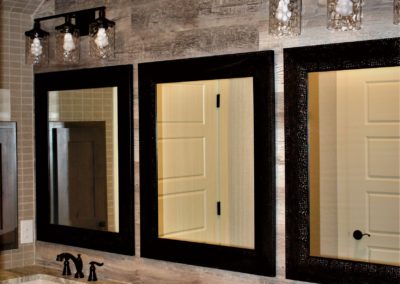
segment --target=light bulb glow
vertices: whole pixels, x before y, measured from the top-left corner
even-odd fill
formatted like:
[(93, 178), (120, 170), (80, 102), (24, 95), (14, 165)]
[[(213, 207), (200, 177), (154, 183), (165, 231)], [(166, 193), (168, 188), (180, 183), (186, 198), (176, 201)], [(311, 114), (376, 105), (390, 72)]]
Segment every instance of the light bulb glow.
[(39, 39), (40, 38), (34, 38), (32, 42), (30, 50), (32, 55), (36, 57), (39, 57), (43, 52), (43, 48)]
[(109, 45), (109, 41), (105, 28), (99, 28), (94, 41), (98, 47), (99, 48), (104, 48), (108, 46)]
[(350, 16), (353, 12), (353, 4), (351, 0), (338, 0), (337, 4), (335, 9), (336, 13), (342, 16)]
[(64, 39), (63, 48), (65, 52), (70, 52), (74, 50), (76, 48), (73, 37), (71, 33), (67, 33), (64, 35)]
[(278, 5), (275, 16), (277, 20), (278, 20), (285, 23), (289, 21), (292, 15), (291, 11), (289, 9), (290, 0), (280, 0), (278, 4)]

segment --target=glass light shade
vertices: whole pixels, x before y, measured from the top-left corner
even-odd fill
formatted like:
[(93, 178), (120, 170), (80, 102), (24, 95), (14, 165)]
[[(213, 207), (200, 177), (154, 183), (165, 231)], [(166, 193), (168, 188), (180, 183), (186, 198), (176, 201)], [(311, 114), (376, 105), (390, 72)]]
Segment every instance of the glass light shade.
[(400, 0), (394, 0), (394, 19), (393, 23), (397, 25), (399, 25), (400, 23)]
[(62, 25), (56, 27), (57, 32), (56, 37), (56, 46), (55, 55), (58, 62), (63, 63), (71, 64), (79, 62), (80, 49), (79, 32), (75, 25), (71, 24), (70, 17), (66, 16), (66, 22)]
[(99, 11), (99, 16), (94, 22), (90, 24), (89, 28), (90, 40), (90, 54), (95, 57), (103, 59), (114, 57), (115, 43), (115, 22), (109, 20), (105, 18), (105, 13), (104, 9)]
[(269, 9), (269, 33), (276, 36), (291, 36), (300, 35), (301, 31), (301, 0), (270, 0)]
[(327, 28), (331, 30), (343, 31), (352, 30), (357, 30), (361, 29), (362, 8), (362, 4), (363, 0), (328, 0), (327, 5), (327, 19), (328, 21)]
[(32, 30), (25, 32), (26, 39), (25, 42), (25, 60), (26, 64), (31, 64), (40, 66), (48, 64), (49, 40), (49, 33), (40, 29), (40, 23), (36, 21)]

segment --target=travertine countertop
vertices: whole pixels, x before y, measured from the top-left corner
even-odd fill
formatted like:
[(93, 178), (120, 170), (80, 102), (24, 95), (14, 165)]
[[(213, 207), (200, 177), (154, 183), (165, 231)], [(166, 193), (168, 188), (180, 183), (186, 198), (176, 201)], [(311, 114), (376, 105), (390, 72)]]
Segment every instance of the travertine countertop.
[[(67, 277), (61, 275), (61, 271), (41, 266), (28, 266), (6, 270), (0, 270), (0, 283), (7, 284), (12, 284), (23, 283), (28, 281), (39, 280), (44, 280), (67, 284), (84, 283), (88, 283), (86, 275), (84, 278), (79, 279), (73, 277), (73, 275)], [(127, 282), (108, 281), (99, 279), (98, 281), (89, 283), (104, 284), (112, 284), (125, 283)]]

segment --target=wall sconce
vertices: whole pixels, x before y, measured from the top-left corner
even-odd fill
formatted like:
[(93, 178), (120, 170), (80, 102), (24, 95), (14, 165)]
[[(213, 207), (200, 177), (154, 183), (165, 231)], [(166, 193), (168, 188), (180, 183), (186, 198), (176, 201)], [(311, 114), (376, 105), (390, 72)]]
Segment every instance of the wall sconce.
[(397, 25), (399, 25), (400, 23), (400, 0), (394, 0), (394, 8), (393, 6), (394, 12), (393, 10), (394, 14), (394, 18), (393, 23)]
[[(65, 17), (65, 23), (56, 27), (56, 38), (55, 57), (58, 62), (68, 64), (74, 64), (79, 62), (80, 54), (80, 36), (90, 35), (90, 55), (98, 58), (105, 59), (110, 58), (114, 56), (115, 31), (115, 22), (109, 20), (105, 18), (105, 7), (98, 7), (90, 9), (50, 16), (35, 19), (33, 30), (25, 32), (26, 40), (26, 61), (28, 64), (41, 65), (48, 63), (49, 37), (49, 33), (40, 29), (40, 22), (61, 17)], [(96, 10), (99, 12), (99, 17), (95, 19)]]
[(357, 30), (361, 29), (362, 8), (362, 4), (363, 0), (328, 0), (327, 5), (327, 13), (328, 23), (327, 28), (331, 30), (342, 31), (353, 30)]
[(79, 45), (79, 30), (75, 25), (71, 23), (71, 15), (67, 15), (65, 18), (65, 23), (54, 28), (57, 30), (56, 41), (55, 56), (58, 62), (63, 63), (78, 63), (79, 61), (80, 46)]
[(25, 33), (26, 38), (25, 42), (25, 58), (26, 64), (44, 65), (48, 63), (49, 38), (49, 33), (45, 31), (40, 28), (40, 22), (35, 20), (33, 29), (26, 32)]
[(276, 36), (293, 36), (300, 35), (301, 29), (301, 0), (270, 0), (269, 9), (269, 33)]
[(90, 24), (89, 28), (90, 38), (90, 51), (91, 55), (100, 58), (104, 59), (105, 58), (109, 58), (114, 56), (114, 49), (115, 43), (114, 45), (115, 31), (115, 22), (109, 20), (105, 18), (105, 10), (103, 9), (99, 11), (99, 16), (94, 22)]

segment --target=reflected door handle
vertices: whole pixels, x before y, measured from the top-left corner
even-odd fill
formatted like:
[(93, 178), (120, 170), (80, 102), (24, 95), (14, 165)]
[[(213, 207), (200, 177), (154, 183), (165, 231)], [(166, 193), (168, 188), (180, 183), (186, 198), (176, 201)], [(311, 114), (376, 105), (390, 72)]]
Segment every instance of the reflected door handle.
[(370, 234), (366, 233), (361, 233), (363, 232), (359, 230), (355, 230), (353, 233), (353, 235), (354, 239), (359, 240), (360, 240), (365, 236), (371, 237), (370, 236)]

